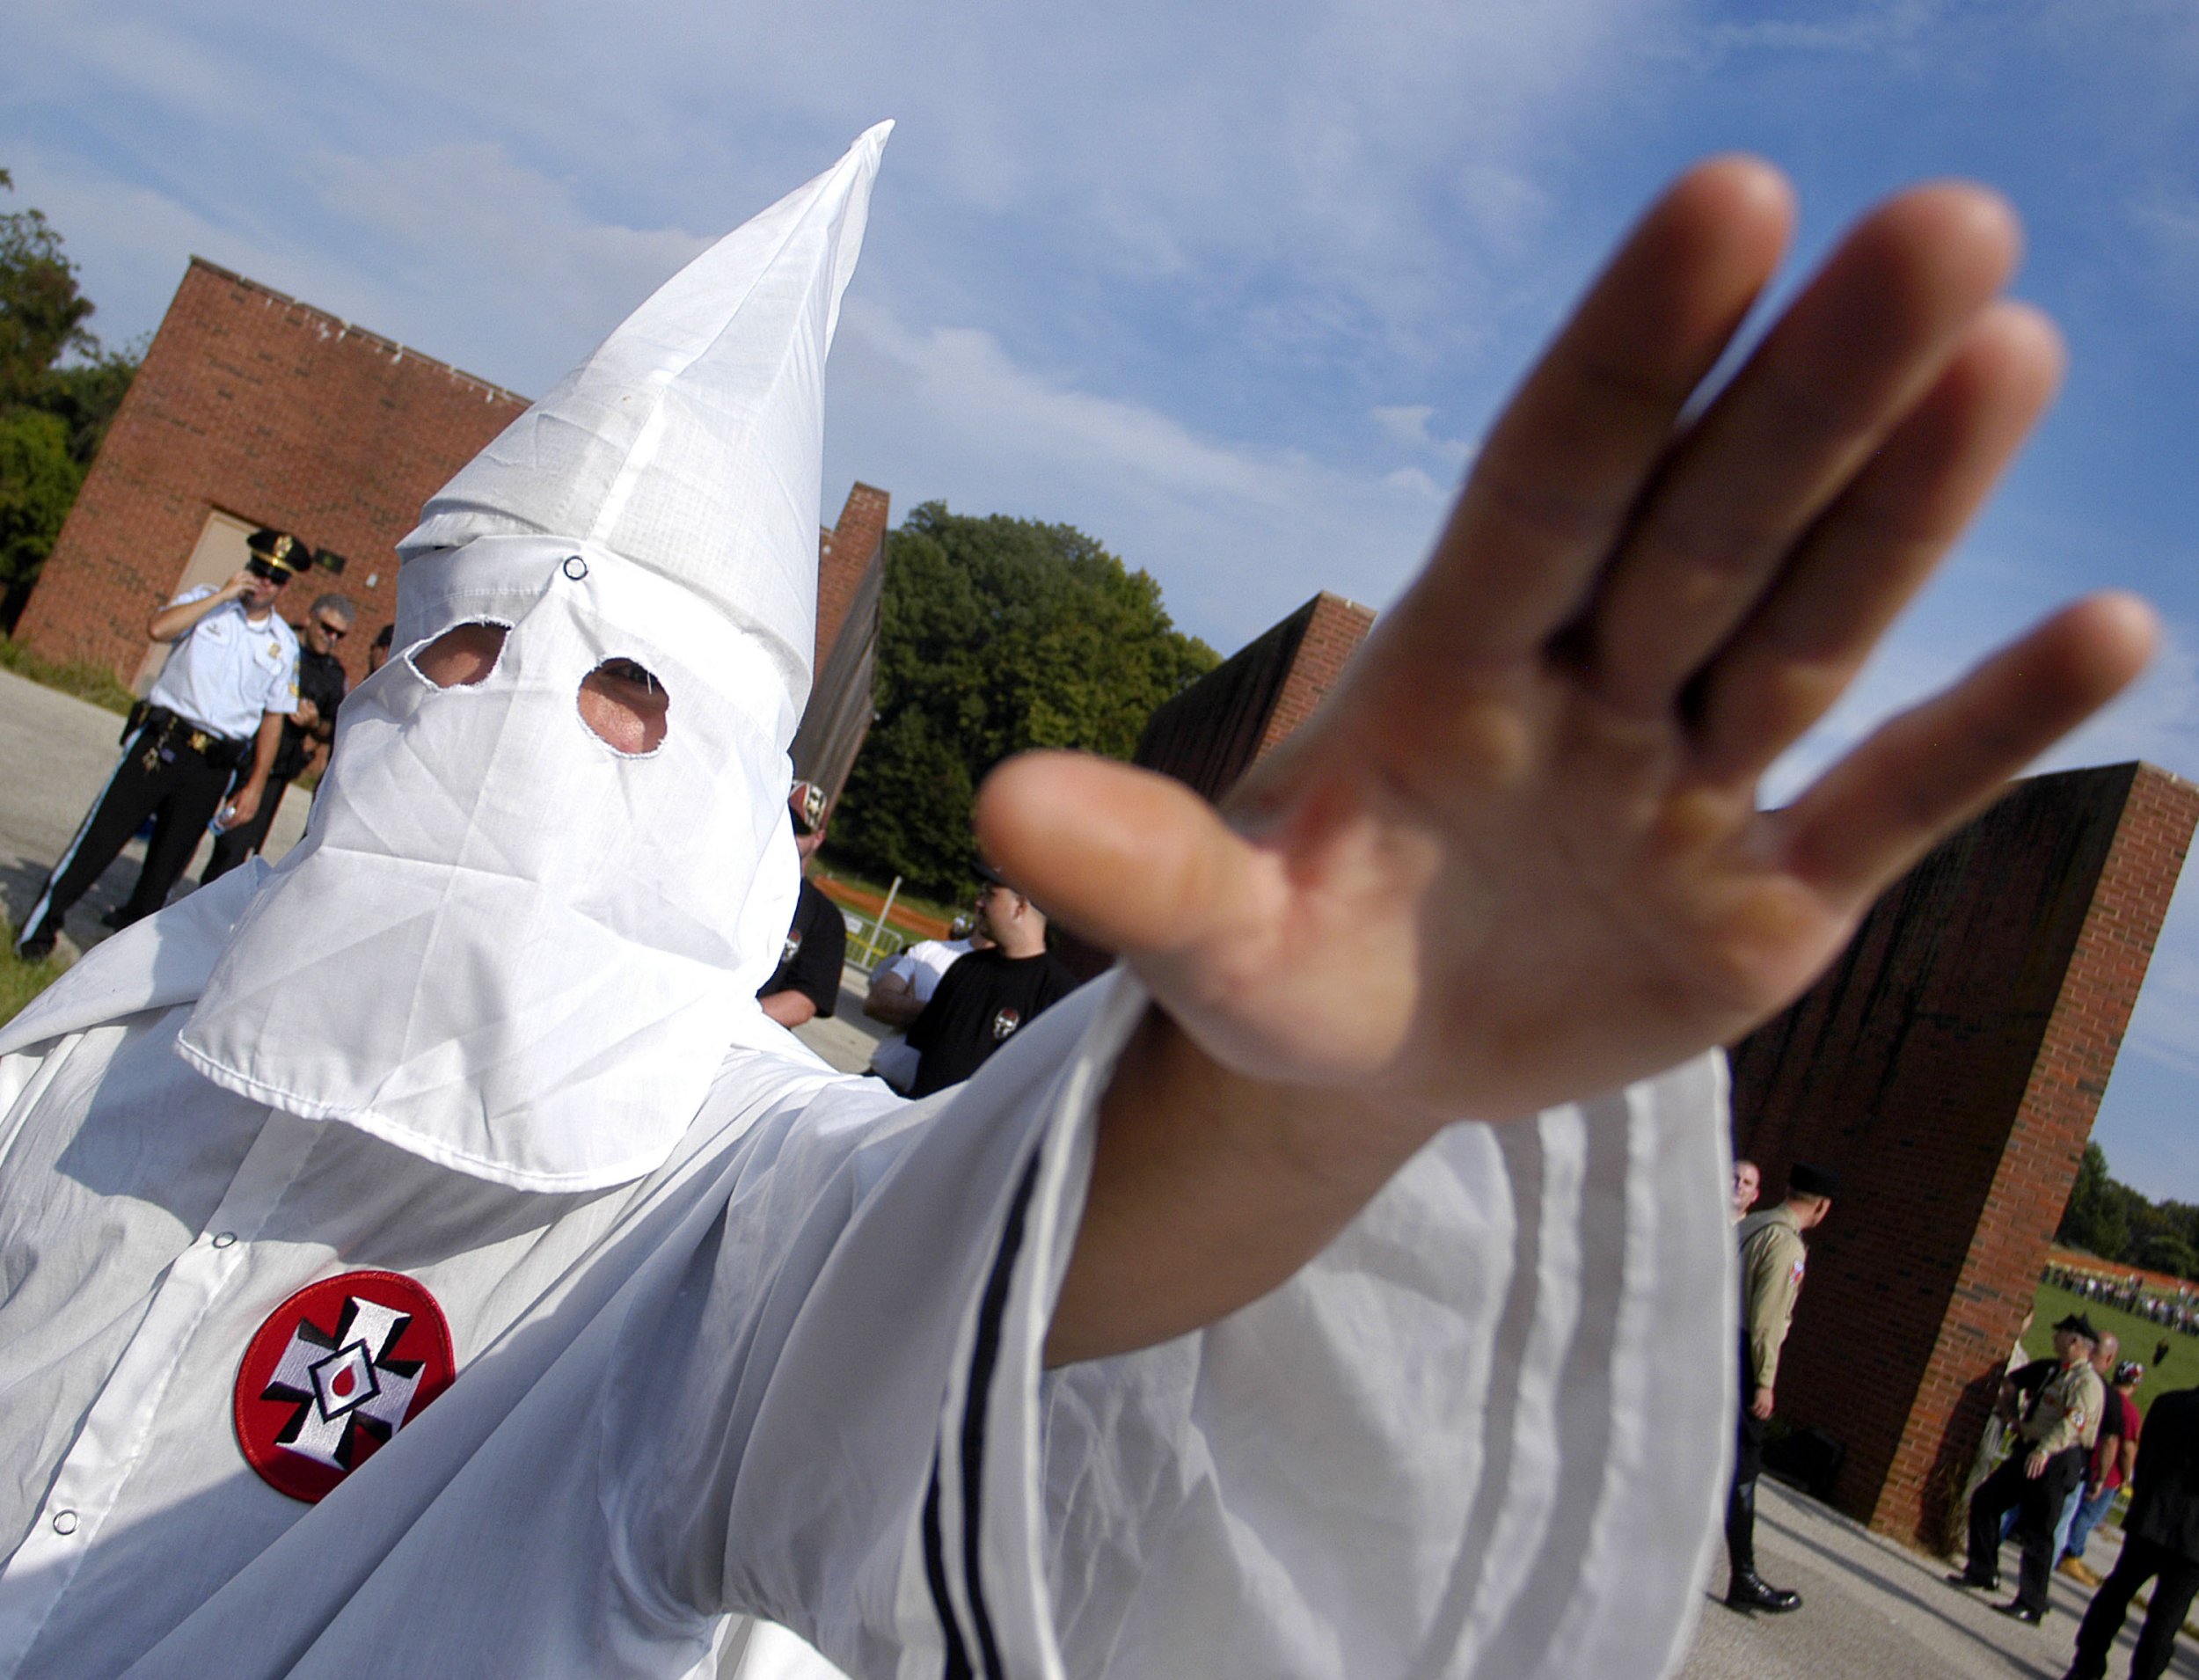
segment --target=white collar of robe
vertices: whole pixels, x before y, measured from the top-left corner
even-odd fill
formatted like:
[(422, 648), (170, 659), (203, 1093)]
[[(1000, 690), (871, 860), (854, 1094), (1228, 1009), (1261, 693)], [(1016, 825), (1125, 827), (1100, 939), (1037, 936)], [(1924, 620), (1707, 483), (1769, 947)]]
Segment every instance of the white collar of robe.
[[(179, 1041), (179, 1054), (215, 1084), (305, 1118), (347, 1123), (446, 1166), (519, 1189), (564, 1193), (622, 1184), (661, 1165), (696, 1112), (727, 1049), (737, 1042), (785, 1041), (756, 1006), (792, 917), (800, 870), (785, 812), (795, 709), (778, 650), (669, 579), (591, 544), (500, 536), (409, 561), (402, 570), (397, 656), (346, 701), (306, 835), (245, 909)], [(666, 736), (652, 752), (622, 755), (589, 730), (578, 712), (579, 683), (602, 661), (621, 658), (646, 667), (669, 698)], [(472, 686), (437, 689), (412, 658), (447, 629), (476, 621), (508, 626), (493, 669)]]

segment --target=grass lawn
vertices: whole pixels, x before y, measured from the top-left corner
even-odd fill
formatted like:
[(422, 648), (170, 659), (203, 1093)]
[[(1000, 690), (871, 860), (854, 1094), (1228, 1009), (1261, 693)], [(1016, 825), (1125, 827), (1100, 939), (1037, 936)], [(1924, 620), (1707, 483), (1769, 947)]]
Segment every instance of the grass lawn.
[[(2143, 1416), (2155, 1393), (2199, 1385), (2199, 1340), (2104, 1303), (2086, 1301), (2071, 1291), (2043, 1283), (2036, 1294), (2034, 1324), (2023, 1344), (2034, 1358), (2051, 1358), (2053, 1324), (2071, 1311), (2084, 1313), (2101, 1332), (2112, 1332), (2122, 1340), (2122, 1359), (2135, 1359), (2146, 1365), (2146, 1376), (2134, 1394)], [(2154, 1364), (2154, 1348), (2165, 1339), (2172, 1348), (2163, 1365)]]
[(0, 1024), (4, 1024), (21, 1011), (34, 997), (62, 973), (67, 965), (58, 954), (33, 962), (24, 961), (14, 952), (15, 931), (4, 916), (0, 916), (0, 930), (4, 930), (4, 939), (0, 940)]
[(0, 667), (27, 679), (93, 703), (118, 713), (127, 715), (136, 698), (106, 667), (89, 663), (49, 661), (8, 638), (0, 637)]

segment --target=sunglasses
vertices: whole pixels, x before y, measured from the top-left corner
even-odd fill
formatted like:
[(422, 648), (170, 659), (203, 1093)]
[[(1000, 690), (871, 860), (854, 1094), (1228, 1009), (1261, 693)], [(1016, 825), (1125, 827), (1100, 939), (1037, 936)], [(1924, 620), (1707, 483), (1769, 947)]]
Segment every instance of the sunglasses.
[(347, 634), (347, 628), (332, 624), (328, 620), (316, 618), (315, 622), (318, 627), (331, 639), (340, 640)]

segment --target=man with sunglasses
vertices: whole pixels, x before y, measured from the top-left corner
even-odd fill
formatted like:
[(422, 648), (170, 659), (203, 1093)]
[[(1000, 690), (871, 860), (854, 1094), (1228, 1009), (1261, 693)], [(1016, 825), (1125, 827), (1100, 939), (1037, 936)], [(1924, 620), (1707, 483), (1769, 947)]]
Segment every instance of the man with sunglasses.
[(33, 961), (53, 951), (68, 911), (90, 888), (149, 816), (155, 825), (140, 875), (129, 899), (105, 919), (111, 927), (125, 927), (161, 909), (210, 820), (239, 828), (253, 822), (266, 796), (282, 727), (300, 701), (298, 637), (273, 609), (281, 590), (310, 563), (310, 548), (287, 532), (264, 527), (248, 537), (246, 564), (218, 588), (200, 585), (155, 610), (146, 625), (150, 639), (173, 644), (166, 663), (124, 729), (122, 757), (24, 921), (17, 953)]
[(261, 851), (287, 788), (298, 776), (322, 763), (332, 741), (336, 712), (348, 690), (347, 677), (336, 653), (355, 618), (355, 604), (345, 595), (331, 592), (318, 597), (297, 631), (299, 639), (297, 707), (284, 722), (266, 788), (251, 819), (234, 822), (219, 832), (199, 882), (204, 886)]

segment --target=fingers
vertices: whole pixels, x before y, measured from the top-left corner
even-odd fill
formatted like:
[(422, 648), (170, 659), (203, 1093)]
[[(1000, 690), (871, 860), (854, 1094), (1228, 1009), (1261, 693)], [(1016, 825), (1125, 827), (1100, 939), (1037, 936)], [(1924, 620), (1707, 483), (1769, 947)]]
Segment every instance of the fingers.
[(1983, 314), (1935, 385), (1811, 532), (1786, 573), (1706, 674), (1697, 727), (1702, 773), (1715, 782), (1753, 778), (1822, 716), (1846, 686), (1889, 624), (1941, 559), (2053, 395), (2064, 362), (2059, 336), (2042, 315), (2025, 306), (2001, 302)]
[(1041, 751), (1010, 759), (989, 776), (977, 798), (974, 821), (981, 845), (994, 866), (1048, 912), (1087, 938), (1124, 954), (1165, 953), (1187, 949), (1250, 917), (1244, 843), (1228, 829), (1212, 807), (1180, 782), (1105, 759), (1078, 754)]
[(1997, 794), (2009, 777), (2121, 690), (2144, 668), (2157, 639), (2157, 624), (2151, 609), (2134, 596), (2109, 593), (2074, 604), (1991, 657), (1951, 689), (1888, 723), (1833, 768), (1780, 817), (1786, 866), (1835, 902), (1857, 910), (1948, 831)]
[(2020, 243), (2014, 216), (1998, 199), (1975, 187), (1944, 184), (1908, 192), (1872, 214), (1850, 234), (1678, 449), (1640, 514), (1602, 589), (1595, 611), (1594, 664), (1597, 690), (1624, 711), (1661, 712), (1735, 629), (1779, 571), (1794, 544), (1935, 382), (2013, 267)]
[(1791, 194), (1778, 172), (1756, 159), (1716, 158), (1684, 174), (1638, 225), (1494, 427), (1429, 568), (1414, 588), (1414, 615), (1442, 632), (1451, 657), (1503, 659), (1527, 654), (1576, 615), (1664, 449), (1687, 398), (1711, 369), (1775, 267), (1792, 223)]

